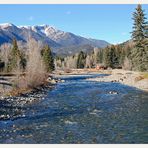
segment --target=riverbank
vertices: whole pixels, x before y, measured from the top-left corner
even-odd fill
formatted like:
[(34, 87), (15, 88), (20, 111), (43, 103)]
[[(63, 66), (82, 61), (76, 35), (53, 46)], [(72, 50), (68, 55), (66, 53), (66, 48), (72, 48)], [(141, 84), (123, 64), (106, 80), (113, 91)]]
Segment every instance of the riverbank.
[(147, 73), (138, 72), (122, 70), (123, 69), (115, 69), (113, 70), (102, 70), (97, 72), (99, 73), (106, 74), (110, 74), (107, 76), (103, 76), (94, 78), (90, 78), (86, 80), (92, 81), (105, 82), (119, 83), (130, 86), (146, 91), (148, 91), (148, 78)]
[[(51, 88), (53, 87), (53, 85), (59, 82), (64, 82), (64, 80), (60, 80), (59, 78), (64, 75), (66, 76), (73, 75), (77, 75), (96, 74), (108, 74), (108, 76), (101, 76), (94, 78), (88, 78), (87, 80), (91, 81), (106, 82), (119, 83), (130, 86), (146, 91), (148, 91), (148, 73), (144, 73), (131, 71), (126, 71), (121, 69), (107, 70), (86, 69), (85, 69), (72, 69), (68, 71), (56, 71), (47, 78), (46, 84), (42, 85), (35, 89), (12, 89), (12, 87), (14, 87), (7, 82), (11, 82), (11, 80), (8, 76), (6, 77), (2, 77), (3, 80), (5, 84), (1, 84), (0, 87), (0, 96), (4, 98), (6, 96), (10, 97), (13, 96), (21, 96), (22, 94), (26, 94), (31, 92), (35, 90), (39, 90), (47, 86)], [(55, 77), (60, 77), (57, 79), (53, 78)]]
[[(57, 82), (61, 82), (61, 80), (60, 79), (56, 79), (49, 75), (47, 79), (44, 81), (40, 83), (41, 84), (34, 87), (16, 87), (14, 81), (15, 80), (17, 80), (17, 77), (15, 75), (11, 76), (7, 76), (3, 75), (1, 76), (0, 77), (0, 100), (4, 98), (16, 96), (19, 96), (34, 92), (39, 91), (45, 89), (49, 89), (53, 88), (54, 84), (59, 83)], [(18, 81), (22, 81), (24, 79), (22, 78), (18, 78)], [(25, 81), (24, 82), (25, 84)]]

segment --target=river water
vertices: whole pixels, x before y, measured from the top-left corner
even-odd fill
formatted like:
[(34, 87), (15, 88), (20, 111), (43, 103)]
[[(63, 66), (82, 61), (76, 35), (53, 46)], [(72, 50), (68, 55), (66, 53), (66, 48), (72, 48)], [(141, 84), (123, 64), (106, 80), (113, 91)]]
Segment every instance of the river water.
[[(63, 83), (58, 83), (53, 89), (48, 91), (39, 97), (38, 101), (35, 101), (29, 104), (11, 104), (7, 102), (6, 101), (5, 105), (0, 104), (0, 114), (2, 115), (4, 112), (8, 114), (10, 118), (4, 120), (0, 119), (0, 143), (57, 143), (55, 144), (64, 143), (148, 143), (148, 93), (139, 90), (132, 87), (129, 87), (118, 83), (114, 83), (96, 82), (86, 80), (85, 78), (92, 77), (96, 77), (97, 75), (82, 75), (80, 76), (71, 76), (61, 77), (66, 81)], [(17, 116), (14, 115), (14, 110), (17, 111)]]

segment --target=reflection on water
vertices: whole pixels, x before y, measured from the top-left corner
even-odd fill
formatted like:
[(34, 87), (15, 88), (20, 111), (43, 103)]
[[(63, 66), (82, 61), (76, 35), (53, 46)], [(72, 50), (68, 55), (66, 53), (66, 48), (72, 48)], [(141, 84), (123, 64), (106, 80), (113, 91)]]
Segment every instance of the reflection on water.
[[(87, 81), (83, 79), (91, 76), (72, 76), (74, 77), (62, 78), (65, 79), (65, 83), (61, 83), (57, 84), (53, 90), (47, 92), (46, 98), (41, 95), (39, 100), (30, 104), (25, 105), (21, 106), (19, 104), (11, 106), (6, 101), (4, 106), (1, 104), (1, 115), (5, 110), (6, 114), (11, 114), (10, 109), (12, 113), (16, 109), (18, 110), (18, 114), (17, 118), (10, 118), (10, 120), (0, 120), (0, 143), (147, 143), (148, 141), (148, 119), (147, 115), (148, 101), (148, 93), (138, 90), (134, 88), (115, 83), (93, 82)], [(109, 91), (115, 91), (119, 94), (110, 94)], [(9, 106), (7, 109), (4, 107)]]

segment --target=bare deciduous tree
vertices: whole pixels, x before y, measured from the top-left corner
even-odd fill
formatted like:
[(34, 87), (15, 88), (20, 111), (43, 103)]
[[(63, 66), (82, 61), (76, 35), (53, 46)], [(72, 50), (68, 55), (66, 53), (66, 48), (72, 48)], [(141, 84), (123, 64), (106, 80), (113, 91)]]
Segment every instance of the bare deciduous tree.
[(41, 84), (45, 81), (46, 77), (46, 72), (45, 68), (41, 55), (42, 44), (41, 43), (36, 41), (32, 39), (30, 39), (28, 43), (28, 48), (29, 46), (28, 53), (28, 58), (26, 70), (26, 74), (27, 86), (31, 87), (35, 87)]
[(125, 57), (122, 67), (124, 70), (131, 70), (132, 68), (132, 64), (130, 60), (126, 57)]

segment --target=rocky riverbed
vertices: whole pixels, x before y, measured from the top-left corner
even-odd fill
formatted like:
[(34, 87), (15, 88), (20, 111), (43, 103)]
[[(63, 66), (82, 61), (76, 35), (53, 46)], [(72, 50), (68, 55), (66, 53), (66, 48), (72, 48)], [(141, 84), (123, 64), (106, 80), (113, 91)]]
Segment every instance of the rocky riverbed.
[[(0, 120), (12, 120), (20, 117), (24, 117), (26, 116), (25, 114), (27, 107), (33, 104), (35, 104), (41, 101), (42, 100), (44, 100), (46, 95), (47, 95), (47, 92), (55, 87), (55, 84), (60, 83), (58, 82), (62, 83), (65, 81), (58, 78), (49, 77), (47, 80), (48, 83), (45, 85), (40, 86), (36, 88), (32, 89), (27, 92), (28, 91), (21, 92), (17, 95), (15, 96), (9, 95), (5, 95), (1, 94), (0, 97), (0, 104), (1, 108), (0, 113)], [(12, 86), (2, 85), (1, 90), (2, 94), (4, 92), (10, 93), (8, 92), (12, 90)], [(25, 113), (24, 111), (25, 108)]]
[[(142, 91), (129, 86), (118, 83), (89, 81), (85, 79), (101, 76), (100, 77), (104, 76), (104, 74), (88, 74), (90, 75), (61, 76), (60, 79), (66, 81), (63, 83), (57, 83), (52, 90), (43, 88), (43, 91), (38, 90), (34, 92), (15, 97), (9, 97), (1, 100), (0, 118), (0, 143), (38, 143), (57, 143), (55, 144), (64, 143), (134, 143), (147, 143), (147, 106), (148, 108), (147, 99), (147, 92)], [(55, 81), (58, 81), (59, 77), (57, 77)]]
[(24, 117), (26, 116), (25, 114), (27, 107), (38, 102), (42, 100), (44, 100), (44, 98), (49, 90), (53, 88), (55, 86), (48, 85), (46, 86), (37, 88), (28, 93), (21, 94), (17, 96), (1, 96), (0, 99), (0, 104), (1, 108), (0, 113), (0, 120), (13, 120), (20, 117)]

